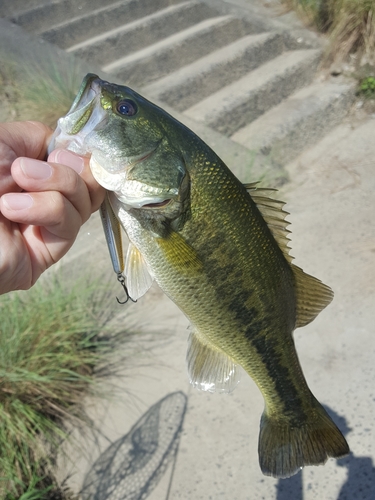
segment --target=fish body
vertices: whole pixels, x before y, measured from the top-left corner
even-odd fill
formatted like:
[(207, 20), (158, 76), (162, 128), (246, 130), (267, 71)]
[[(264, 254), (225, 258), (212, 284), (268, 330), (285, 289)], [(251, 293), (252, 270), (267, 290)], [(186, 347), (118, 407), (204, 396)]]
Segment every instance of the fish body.
[(135, 299), (143, 295), (154, 280), (188, 317), (192, 324), (187, 357), (190, 381), (195, 387), (213, 392), (231, 392), (239, 381), (239, 365), (254, 379), (264, 398), (265, 406), (261, 421), (259, 443), (259, 457), (262, 473), (276, 477), (289, 477), (306, 465), (321, 465), (329, 457), (341, 457), (350, 451), (344, 437), (308, 388), (300, 366), (293, 339), (293, 330), (310, 322), (332, 299), (333, 294), (327, 286), (292, 264), (289, 254), (285, 214), (281, 203), (270, 198), (268, 189), (257, 189), (255, 184), (244, 186), (210, 148), (191, 131), (165, 112), (130, 89), (102, 81), (95, 75), (87, 75), (69, 113), (60, 120), (53, 146), (63, 146), (82, 154), (91, 153), (91, 169), (98, 182), (108, 190), (111, 209), (129, 237), (130, 242), (126, 263), (126, 274), (130, 296)]

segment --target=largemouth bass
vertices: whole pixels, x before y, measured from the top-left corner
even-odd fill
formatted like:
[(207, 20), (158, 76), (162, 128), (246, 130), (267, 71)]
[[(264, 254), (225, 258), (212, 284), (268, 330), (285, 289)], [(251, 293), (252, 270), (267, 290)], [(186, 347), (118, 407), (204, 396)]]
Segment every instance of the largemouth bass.
[(113, 224), (120, 222), (130, 240), (125, 270), (130, 297), (137, 299), (145, 293), (154, 279), (191, 321), (192, 331), (188, 343), (188, 370), (191, 383), (202, 390), (229, 392), (237, 385), (239, 364), (254, 379), (264, 398), (265, 406), (260, 425), (259, 448), (260, 467), (264, 474), (284, 478), (293, 475), (303, 466), (323, 464), (330, 457), (340, 457), (350, 452), (346, 440), (307, 386), (298, 358), (293, 339), (293, 329), (307, 325), (334, 297), (329, 287), (294, 265), (289, 253), (285, 214), (282, 203), (271, 198), (269, 189), (257, 189), (256, 184), (243, 185), (212, 150), (195, 134), (164, 111), (129, 88), (102, 81), (95, 75), (87, 75), (68, 114), (59, 120), (52, 147), (65, 147), (80, 154), (91, 154), (90, 164), (94, 177), (108, 192), (107, 212)]

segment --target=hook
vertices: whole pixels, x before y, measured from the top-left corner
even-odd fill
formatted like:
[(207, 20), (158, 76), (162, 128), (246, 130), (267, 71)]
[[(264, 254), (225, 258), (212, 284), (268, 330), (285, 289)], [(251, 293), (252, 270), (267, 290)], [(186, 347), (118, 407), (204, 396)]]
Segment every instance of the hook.
[(133, 299), (132, 299), (129, 294), (125, 283), (125, 279), (122, 273), (121, 272), (117, 274), (117, 278), (119, 282), (122, 286), (124, 290), (126, 295), (126, 300), (124, 301), (120, 301), (117, 296), (116, 298), (118, 303), (121, 304), (125, 304), (127, 303), (129, 299), (134, 303), (138, 301)]

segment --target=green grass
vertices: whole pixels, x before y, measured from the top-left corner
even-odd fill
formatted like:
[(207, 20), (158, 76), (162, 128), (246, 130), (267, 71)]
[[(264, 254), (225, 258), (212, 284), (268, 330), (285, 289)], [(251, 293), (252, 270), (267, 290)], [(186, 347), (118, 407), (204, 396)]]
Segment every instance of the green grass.
[[(59, 67), (57, 62), (51, 58), (49, 62), (44, 61), (44, 65), (39, 67), (35, 64), (25, 67), (25, 80), (18, 82), (19, 97), (18, 106), (19, 118), (22, 120), (38, 120), (54, 128), (58, 118), (66, 114), (70, 108), (75, 97), (79, 89), (82, 79), (82, 75), (73, 59), (69, 67), (65, 68), (63, 72)], [(42, 79), (39, 75), (43, 75)]]
[(68, 420), (78, 423), (86, 420), (81, 402), (83, 395), (91, 392), (100, 395), (94, 373), (104, 366), (111, 366), (110, 358), (119, 342), (124, 342), (129, 335), (122, 327), (109, 334), (109, 324), (113, 310), (110, 304), (115, 303), (103, 287), (79, 276), (74, 287), (69, 287), (60, 279), (52, 274), (27, 292), (17, 292), (2, 296), (0, 302), (0, 497), (9, 500), (21, 498), (25, 500), (48, 498), (48, 491), (51, 487), (51, 468), (47, 456), (54, 457), (61, 441), (66, 438), (64, 423)]
[(65, 61), (63, 67), (58, 66), (60, 62), (56, 62), (52, 54), (41, 62), (31, 61), (15, 62), (9, 59), (6, 54), (0, 51), (0, 98), (7, 107), (6, 114), (0, 118), (5, 121), (18, 120), (38, 120), (54, 128), (58, 118), (66, 114), (70, 107), (80, 86), (83, 75), (79, 68), (78, 64), (73, 58), (70, 62)]
[(357, 94), (368, 99), (375, 99), (375, 76), (369, 76), (364, 78), (360, 81), (360, 82)]

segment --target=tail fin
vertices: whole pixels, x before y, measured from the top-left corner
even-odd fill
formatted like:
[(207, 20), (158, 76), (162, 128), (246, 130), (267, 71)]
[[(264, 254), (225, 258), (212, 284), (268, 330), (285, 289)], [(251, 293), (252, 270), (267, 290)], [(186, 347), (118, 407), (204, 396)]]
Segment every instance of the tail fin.
[(328, 457), (339, 458), (349, 453), (349, 448), (345, 438), (321, 405), (317, 401), (317, 406), (312, 409), (312, 418), (299, 427), (293, 426), (286, 420), (268, 416), (265, 411), (262, 416), (258, 450), (260, 466), (263, 474), (279, 478), (287, 478), (297, 473), (299, 469), (307, 465), (321, 465), (325, 463)]

